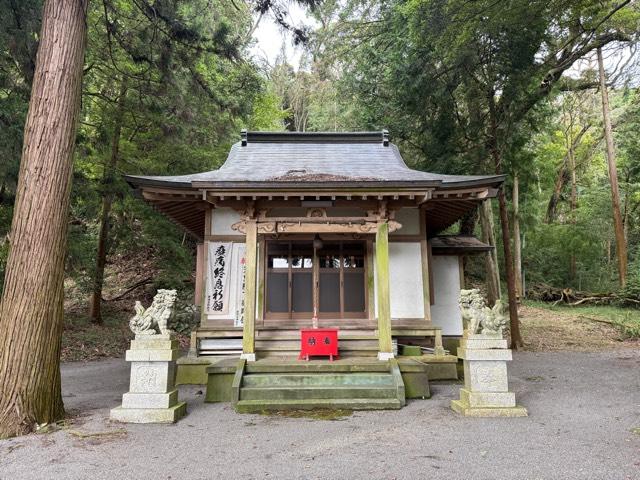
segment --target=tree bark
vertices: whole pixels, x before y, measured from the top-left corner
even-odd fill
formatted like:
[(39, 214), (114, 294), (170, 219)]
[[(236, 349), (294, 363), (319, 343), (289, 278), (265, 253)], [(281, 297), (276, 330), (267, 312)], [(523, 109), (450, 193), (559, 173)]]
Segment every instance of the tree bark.
[(491, 205), (491, 200), (484, 200), (479, 210), (481, 226), (481, 238), (483, 242), (494, 247), (492, 250), (485, 255), (485, 266), (489, 306), (493, 307), (496, 301), (501, 298), (500, 280), (497, 257), (495, 235), (492, 206)]
[(613, 140), (612, 129), (610, 115), (610, 108), (601, 48), (597, 48), (597, 53), (600, 85), (602, 100), (604, 131), (608, 167), (612, 198), (612, 204), (618, 264), (619, 281), (621, 286), (624, 286), (626, 282), (627, 266), (627, 249), (623, 222), (621, 213), (616, 161)]
[[(507, 282), (508, 304), (510, 323), (510, 338), (511, 336), (510, 348), (516, 350), (523, 345), (521, 335), (518, 315), (517, 298), (515, 283), (514, 262), (511, 245), (509, 217), (503, 184), (498, 191), (498, 198), (504, 257), (505, 269), (507, 277)], [(488, 99), (490, 123), (490, 132), (488, 140), (489, 150), (494, 162), (495, 172), (498, 175), (502, 174), (502, 160), (499, 148), (497, 114), (495, 100), (495, 92), (489, 92)]]
[(104, 167), (102, 185), (102, 206), (96, 258), (96, 265), (93, 284), (93, 289), (89, 304), (89, 314), (92, 324), (102, 324), (101, 307), (104, 273), (109, 246), (110, 214), (115, 193), (114, 186), (119, 155), (119, 149), (125, 105), (125, 100), (127, 89), (127, 81), (125, 77), (121, 84), (114, 121), (110, 157), (109, 161)]
[(517, 297), (520, 300), (523, 296), (522, 265), (522, 251), (520, 227), (519, 206), (519, 178), (517, 173), (515, 173), (513, 181), (512, 203), (513, 207), (513, 220), (514, 256), (514, 263), (516, 291)]
[(27, 433), (35, 429), (38, 424), (57, 421), (64, 416), (59, 367), (61, 339), (63, 324), (63, 283), (75, 135), (79, 113), (83, 62), (86, 40), (86, 16), (87, 0), (46, 0), (43, 9), (43, 20), (29, 109), (25, 126), (22, 156), (10, 240), (10, 250), (6, 268), (4, 289), (0, 305), (0, 438)]
[[(577, 186), (576, 171), (575, 152), (573, 146), (573, 140), (569, 139), (567, 157), (569, 166), (571, 182), (570, 211), (570, 221), (572, 225), (576, 225), (576, 213), (575, 211), (577, 207)], [(569, 274), (571, 283), (575, 285), (577, 273), (577, 264), (575, 252), (572, 250), (570, 256)], [(569, 133), (570, 137), (571, 133)]]

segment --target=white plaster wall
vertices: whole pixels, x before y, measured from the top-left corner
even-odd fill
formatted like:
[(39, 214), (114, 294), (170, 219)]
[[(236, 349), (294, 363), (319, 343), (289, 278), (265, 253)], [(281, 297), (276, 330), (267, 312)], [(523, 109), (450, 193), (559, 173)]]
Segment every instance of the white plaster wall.
[(420, 210), (417, 208), (401, 208), (395, 212), (395, 220), (399, 222), (402, 226), (399, 230), (390, 233), (390, 236), (397, 235), (420, 235)]
[(240, 219), (240, 214), (232, 208), (226, 207), (219, 208), (212, 209), (211, 235), (241, 235), (241, 233), (231, 229), (231, 225), (241, 220)]
[[(419, 242), (389, 242), (390, 291), (391, 311), (391, 318), (424, 318), (424, 314), (421, 251)], [(374, 252), (374, 273), (375, 293), (376, 299), (378, 294), (377, 276), (375, 272), (376, 266)], [(378, 302), (376, 301), (375, 309), (377, 317)]]
[(442, 334), (454, 336), (462, 335), (463, 330), (461, 313), (459, 307), (460, 282), (459, 263), (458, 256), (453, 256), (433, 255), (431, 261), (431, 265), (433, 270), (434, 294), (434, 303), (431, 307), (431, 315), (433, 325), (442, 327)]

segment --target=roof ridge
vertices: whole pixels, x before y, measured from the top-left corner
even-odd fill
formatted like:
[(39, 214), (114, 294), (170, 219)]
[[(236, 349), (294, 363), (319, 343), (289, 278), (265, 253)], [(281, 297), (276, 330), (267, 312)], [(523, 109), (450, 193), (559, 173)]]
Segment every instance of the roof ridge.
[(242, 130), (241, 135), (242, 138), (241, 145), (245, 147), (247, 143), (379, 143), (385, 146), (389, 146), (389, 139), (387, 130), (375, 131), (349, 132), (290, 132), (252, 131)]

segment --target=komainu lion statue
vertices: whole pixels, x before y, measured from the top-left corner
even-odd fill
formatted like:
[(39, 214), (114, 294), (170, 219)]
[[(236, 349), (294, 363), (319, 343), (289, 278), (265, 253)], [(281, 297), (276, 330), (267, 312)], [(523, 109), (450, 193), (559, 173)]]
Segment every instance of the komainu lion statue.
[(462, 314), (463, 323), (470, 334), (482, 333), (485, 334), (502, 334), (502, 330), (506, 323), (506, 319), (503, 313), (503, 307), (501, 301), (497, 300), (493, 308), (487, 307), (484, 299), (478, 289), (463, 290), (460, 293), (460, 306)]
[(156, 327), (161, 335), (167, 335), (172, 333), (168, 328), (168, 321), (172, 313), (173, 306), (176, 300), (177, 294), (176, 290), (159, 289), (156, 294), (150, 307), (145, 309), (139, 301), (136, 301), (134, 308), (137, 314), (129, 320), (129, 328), (137, 335), (154, 335), (158, 333)]

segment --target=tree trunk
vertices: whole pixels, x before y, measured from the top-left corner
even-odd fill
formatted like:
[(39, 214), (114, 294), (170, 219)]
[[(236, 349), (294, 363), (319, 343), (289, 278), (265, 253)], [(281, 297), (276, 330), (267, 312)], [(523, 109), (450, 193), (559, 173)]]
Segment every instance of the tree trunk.
[(610, 182), (612, 197), (612, 204), (618, 264), (619, 281), (621, 286), (624, 286), (626, 282), (627, 266), (627, 249), (623, 223), (621, 213), (616, 161), (613, 140), (608, 94), (603, 63), (602, 51), (598, 47), (597, 52), (599, 71), (599, 76), (602, 99), (604, 134), (606, 146), (606, 152)]
[[(573, 146), (573, 141), (570, 139), (568, 143), (568, 148), (567, 157), (569, 166), (571, 182), (570, 211), (570, 221), (572, 225), (576, 225), (576, 221), (577, 195), (576, 167), (575, 156), (575, 152)], [(577, 273), (576, 256), (572, 248), (570, 259), (569, 271), (571, 284), (575, 285)]]
[(517, 297), (520, 300), (523, 296), (522, 267), (522, 251), (520, 227), (519, 208), (519, 178), (517, 173), (515, 173), (513, 181), (512, 203), (513, 207), (513, 221), (514, 253), (514, 263), (516, 291)]
[(481, 205), (479, 212), (481, 225), (481, 240), (485, 243), (494, 247), (492, 250), (485, 255), (485, 265), (489, 307), (490, 305), (492, 308), (496, 301), (501, 298), (500, 281), (497, 257), (494, 225), (493, 218), (493, 213), (491, 204), (491, 200), (484, 200)]
[(67, 231), (75, 136), (80, 106), (82, 71), (86, 39), (86, 14), (87, 0), (46, 0), (43, 9), (43, 20), (31, 97), (24, 133), (23, 150), (13, 219), (3, 295), (0, 306), (0, 438), (27, 433), (40, 424), (59, 420), (64, 416), (59, 367), (61, 339), (63, 324), (63, 286)]
[[(511, 244), (509, 220), (506, 198), (503, 184), (498, 191), (498, 196), (500, 219), (503, 245), (505, 269), (507, 277), (507, 282), (508, 304), (510, 323), (510, 338), (511, 336), (510, 348), (516, 350), (523, 345), (521, 335), (518, 315), (517, 298), (515, 283), (514, 262), (511, 248)], [(502, 174), (502, 160), (499, 148), (497, 114), (495, 100), (495, 92), (490, 91), (487, 99), (489, 107), (490, 127), (490, 134), (488, 140), (489, 150), (494, 161), (495, 173), (498, 175)]]
[(89, 315), (93, 324), (102, 324), (101, 307), (104, 273), (109, 246), (110, 214), (114, 197), (114, 186), (119, 155), (119, 148), (125, 105), (125, 100), (127, 88), (127, 81), (125, 77), (121, 83), (113, 129), (110, 159), (104, 167), (102, 185), (102, 208), (96, 258), (96, 265), (93, 284), (93, 289), (89, 304)]
[(499, 189), (498, 196), (504, 255), (504, 260), (507, 277), (508, 308), (509, 310), (511, 343), (510, 348), (516, 350), (523, 345), (520, 333), (517, 305), (513, 261), (510, 242), (510, 232), (508, 215), (506, 201), (506, 196), (504, 192), (504, 187)]

